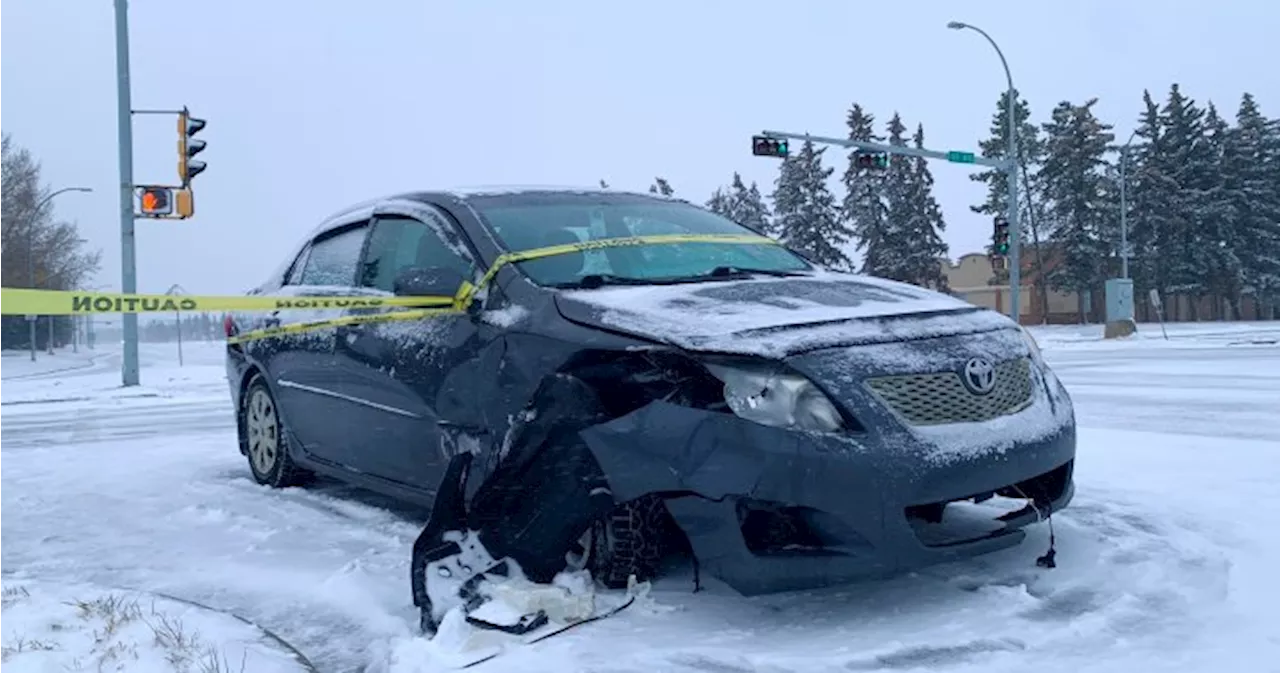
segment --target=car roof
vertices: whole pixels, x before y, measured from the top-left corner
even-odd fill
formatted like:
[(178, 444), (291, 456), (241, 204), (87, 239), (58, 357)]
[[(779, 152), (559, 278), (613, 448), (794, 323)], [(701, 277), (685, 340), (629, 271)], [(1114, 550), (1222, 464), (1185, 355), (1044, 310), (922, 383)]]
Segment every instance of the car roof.
[(358, 202), (332, 214), (310, 233), (308, 241), (330, 230), (344, 226), (358, 220), (367, 219), (377, 207), (398, 202), (405, 205), (416, 204), (423, 205), (454, 201), (465, 203), (469, 198), (534, 193), (557, 193), (590, 195), (594, 194), (636, 196), (658, 200), (688, 202), (683, 199), (651, 193), (598, 187), (550, 185), (482, 185), (439, 189), (400, 193)]

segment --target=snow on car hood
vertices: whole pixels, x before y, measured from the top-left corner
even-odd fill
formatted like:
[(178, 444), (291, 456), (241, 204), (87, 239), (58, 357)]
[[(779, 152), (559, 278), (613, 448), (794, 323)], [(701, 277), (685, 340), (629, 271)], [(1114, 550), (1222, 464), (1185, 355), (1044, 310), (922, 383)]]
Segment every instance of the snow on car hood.
[(567, 319), (689, 349), (777, 357), (817, 348), (1008, 329), (1014, 323), (1006, 317), (950, 296), (898, 282), (851, 274), (824, 272), (792, 278), (773, 278), (664, 285), (615, 287), (560, 292), (556, 299), (559, 310)]

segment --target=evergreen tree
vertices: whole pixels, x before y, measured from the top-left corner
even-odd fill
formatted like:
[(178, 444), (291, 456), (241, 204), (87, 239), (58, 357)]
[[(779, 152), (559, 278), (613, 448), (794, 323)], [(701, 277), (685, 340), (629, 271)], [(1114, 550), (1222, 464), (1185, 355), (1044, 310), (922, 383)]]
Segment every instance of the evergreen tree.
[(655, 183), (650, 186), (649, 192), (653, 194), (658, 194), (665, 197), (669, 197), (673, 195), (674, 191), (667, 180), (661, 177), (655, 177)]
[(1136, 136), (1145, 141), (1130, 149), (1126, 166), (1130, 229), (1128, 237), (1134, 252), (1131, 267), (1139, 297), (1146, 297), (1146, 290), (1155, 289), (1163, 296), (1168, 291), (1171, 281), (1172, 258), (1176, 251), (1173, 235), (1176, 229), (1173, 213), (1177, 184), (1174, 177), (1169, 174), (1165, 161), (1167, 140), (1164, 133), (1159, 108), (1148, 91), (1143, 92), (1144, 111), (1140, 116)]
[(763, 234), (770, 234), (772, 230), (769, 210), (757, 185), (754, 180), (748, 188), (742, 180), (739, 174), (735, 171), (731, 187), (732, 191), (728, 198), (734, 221)]
[[(912, 282), (913, 271), (907, 254), (911, 246), (911, 231), (916, 221), (915, 210), (919, 205), (916, 191), (912, 185), (916, 181), (914, 159), (901, 155), (894, 155), (884, 172), (883, 185), (886, 210), (883, 249), (878, 256), (876, 275), (901, 282)], [(906, 128), (896, 111), (887, 125), (887, 143), (893, 146), (906, 146), (905, 134)]]
[[(910, 277), (910, 283), (943, 291), (949, 289), (941, 266), (947, 259), (948, 247), (941, 237), (941, 232), (945, 230), (945, 223), (940, 206), (933, 194), (934, 180), (928, 167), (928, 159), (917, 157), (911, 160), (913, 167), (911, 186), (911, 200), (916, 204), (911, 214), (911, 225), (907, 231), (905, 265)], [(922, 124), (918, 125), (912, 140), (917, 149), (924, 149), (924, 132)]]
[(818, 149), (807, 139), (798, 153), (783, 160), (775, 187), (774, 198), (779, 237), (789, 247), (801, 252), (818, 265), (836, 269), (849, 269), (850, 261), (842, 250), (843, 245), (849, 241), (850, 233), (839, 215), (834, 195), (828, 189), (827, 180), (835, 169), (823, 167), (822, 160), (825, 148)]
[(1247, 93), (1242, 98), (1236, 116), (1236, 125), (1229, 135), (1224, 150), (1223, 169), (1231, 184), (1225, 195), (1229, 205), (1228, 211), (1233, 219), (1237, 253), (1241, 264), (1242, 284), (1252, 288), (1261, 308), (1266, 307), (1267, 317), (1274, 317), (1274, 303), (1280, 292), (1280, 122), (1267, 120), (1261, 113), (1253, 96)]
[(733, 215), (730, 197), (725, 194), (723, 188), (717, 188), (706, 203), (706, 207), (712, 212), (727, 218), (733, 219)]
[[(1104, 172), (1105, 154), (1114, 137), (1110, 132), (1111, 126), (1103, 123), (1094, 116), (1092, 109), (1098, 99), (1092, 99), (1079, 106), (1064, 101), (1053, 110), (1050, 123), (1044, 123), (1046, 159), (1041, 172), (1045, 193), (1050, 200), (1049, 238), (1059, 250), (1059, 263), (1049, 274), (1048, 282), (1052, 289), (1082, 294), (1095, 288), (1102, 279), (1101, 259), (1103, 255), (1101, 233), (1107, 225)], [(1083, 320), (1085, 307), (1081, 304), (1081, 316)]]
[[(1045, 215), (1045, 198), (1037, 175), (1044, 158), (1044, 142), (1040, 134), (1040, 128), (1032, 121), (1029, 103), (1015, 90), (1014, 95), (1015, 136), (1019, 157), (1019, 218), (1021, 239), (1031, 243), (1033, 251), (1031, 262), (1035, 270), (1035, 285), (1043, 313), (1047, 314), (1047, 284), (1045, 280), (1044, 259), (1041, 253), (1042, 225)], [(991, 168), (969, 176), (971, 180), (985, 183), (988, 187), (986, 200), (981, 204), (970, 207), (973, 212), (994, 217), (998, 215), (1007, 216), (1007, 171)], [(1003, 159), (1007, 154), (1008, 95), (1002, 93), (998, 98), (988, 138), (979, 142), (980, 153), (984, 158)], [(1008, 283), (1008, 269), (995, 273), (997, 282)], [(987, 247), (988, 254), (994, 254), (994, 240)]]
[(747, 188), (739, 173), (734, 172), (730, 186), (717, 188), (706, 204), (709, 210), (765, 235), (770, 234), (772, 225), (769, 219), (769, 211), (755, 181)]
[(1165, 142), (1163, 160), (1167, 174), (1173, 177), (1176, 186), (1173, 202), (1174, 245), (1171, 272), (1174, 293), (1189, 295), (1194, 300), (1189, 304), (1191, 320), (1199, 320), (1196, 300), (1209, 291), (1207, 280), (1211, 274), (1210, 240), (1204, 231), (1210, 217), (1206, 206), (1207, 194), (1213, 183), (1217, 165), (1205, 136), (1204, 112), (1174, 84), (1161, 114)]
[[(858, 150), (852, 150), (849, 156), (849, 163), (842, 180), (846, 190), (842, 211), (844, 222), (851, 232), (857, 249), (863, 253), (861, 273), (883, 277), (888, 269), (884, 256), (893, 254), (891, 243), (888, 239), (887, 209), (884, 197), (885, 189), (885, 175), (883, 169), (858, 167), (856, 161)], [(873, 132), (874, 117), (855, 103), (848, 112), (846, 123), (848, 127), (850, 140), (879, 142), (884, 139)]]
[(1201, 207), (1205, 217), (1201, 225), (1209, 271), (1206, 284), (1213, 295), (1226, 301), (1231, 316), (1239, 316), (1240, 298), (1244, 283), (1243, 265), (1238, 255), (1238, 228), (1240, 221), (1235, 212), (1235, 200), (1232, 195), (1239, 190), (1237, 150), (1230, 141), (1231, 131), (1226, 121), (1219, 114), (1211, 101), (1207, 106), (1204, 121), (1205, 135), (1203, 139), (1212, 163), (1212, 172), (1206, 177), (1211, 181), (1207, 186)]

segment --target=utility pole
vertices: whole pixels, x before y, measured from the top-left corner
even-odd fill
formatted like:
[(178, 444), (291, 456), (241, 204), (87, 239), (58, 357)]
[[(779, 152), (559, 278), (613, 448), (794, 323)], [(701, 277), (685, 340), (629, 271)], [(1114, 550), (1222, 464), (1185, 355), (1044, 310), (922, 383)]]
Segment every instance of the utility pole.
[(1129, 279), (1129, 259), (1130, 253), (1128, 244), (1127, 205), (1127, 166), (1130, 146), (1138, 130), (1134, 130), (1126, 142), (1120, 149), (1120, 160), (1119, 164), (1120, 180), (1120, 201), (1121, 265), (1122, 271), (1120, 276), (1124, 279)]
[[(120, 185), (120, 200), (119, 205), (121, 244), (122, 292), (126, 294), (136, 293), (136, 269), (133, 192), (132, 113), (129, 55), (127, 0), (114, 0), (114, 8), (116, 40), (118, 139)], [(139, 385), (138, 338), (137, 314), (122, 313), (122, 326), (123, 356), (122, 363), (122, 383), (125, 387)]]
[[(182, 330), (181, 315), (180, 310), (175, 308), (175, 316), (177, 335), (177, 350), (179, 367), (183, 367)], [(179, 284), (174, 284), (166, 291), (166, 295), (174, 296), (187, 293)]]
[(1002, 64), (1007, 80), (1006, 109), (1007, 129), (1006, 133), (1007, 153), (1007, 217), (1010, 225), (1011, 241), (1009, 260), (1010, 297), (1012, 305), (1011, 316), (1016, 323), (1020, 324), (1020, 303), (1021, 269), (1020, 255), (1022, 238), (1018, 203), (1017, 180), (1019, 163), (1017, 149), (1015, 109), (1016, 95), (1010, 69), (1006, 59), (998, 45), (986, 32), (979, 28), (962, 22), (952, 21), (947, 24), (948, 28), (956, 30), (968, 29), (977, 32), (985, 38), (995, 50)]

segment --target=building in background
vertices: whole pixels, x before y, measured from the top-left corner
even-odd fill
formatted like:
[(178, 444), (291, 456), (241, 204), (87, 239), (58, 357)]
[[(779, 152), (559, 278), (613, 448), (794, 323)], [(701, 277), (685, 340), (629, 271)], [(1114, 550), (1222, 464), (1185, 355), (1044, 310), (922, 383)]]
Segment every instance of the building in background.
[[(1103, 283), (1086, 293), (1060, 292), (1041, 286), (1035, 250), (1029, 248), (1024, 251), (1020, 301), (1019, 322), (1025, 325), (1099, 323), (1105, 321), (1105, 296)], [(1010, 288), (1006, 271), (994, 269), (991, 258), (984, 253), (969, 253), (961, 256), (954, 264), (944, 259), (941, 264), (952, 294), (969, 302), (1005, 314), (1009, 312)], [(1275, 307), (1260, 307), (1248, 287), (1240, 301), (1239, 315), (1235, 317), (1227, 302), (1218, 297), (1206, 296), (1193, 297), (1170, 292), (1164, 298), (1165, 321), (1242, 320), (1275, 319)], [(1144, 290), (1135, 293), (1135, 318), (1140, 322), (1153, 322), (1159, 319)], [(1051, 243), (1040, 246), (1044, 253), (1043, 273), (1050, 275), (1060, 259)]]

